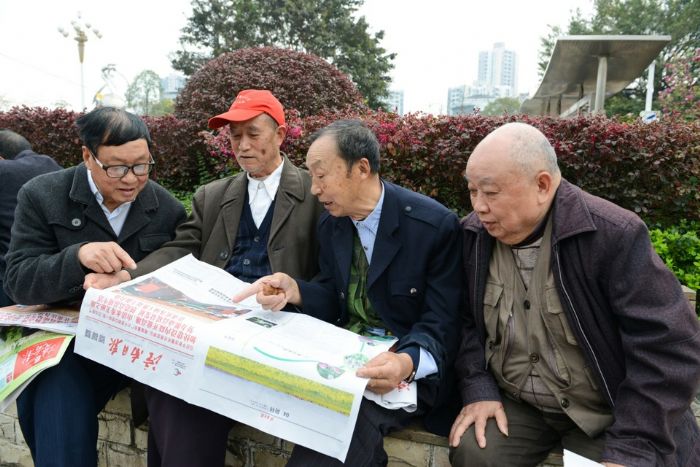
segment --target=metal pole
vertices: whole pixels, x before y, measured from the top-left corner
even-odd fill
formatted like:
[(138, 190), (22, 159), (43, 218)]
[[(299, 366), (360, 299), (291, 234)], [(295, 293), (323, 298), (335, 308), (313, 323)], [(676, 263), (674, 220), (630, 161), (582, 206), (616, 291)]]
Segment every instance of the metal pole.
[(649, 112), (652, 108), (652, 101), (654, 89), (655, 61), (652, 61), (648, 69), (648, 76), (646, 92), (646, 96), (645, 111)]
[(75, 40), (78, 42), (79, 59), (80, 63), (81, 83), (81, 110), (85, 110), (85, 98), (84, 94), (85, 90), (84, 81), (84, 64), (83, 66), (84, 59), (84, 55), (85, 43), (87, 40), (87, 36), (81, 31), (77, 36)]
[(596, 88), (595, 99), (593, 113), (597, 114), (604, 113), (605, 92), (607, 76), (607, 56), (598, 56), (598, 64)]

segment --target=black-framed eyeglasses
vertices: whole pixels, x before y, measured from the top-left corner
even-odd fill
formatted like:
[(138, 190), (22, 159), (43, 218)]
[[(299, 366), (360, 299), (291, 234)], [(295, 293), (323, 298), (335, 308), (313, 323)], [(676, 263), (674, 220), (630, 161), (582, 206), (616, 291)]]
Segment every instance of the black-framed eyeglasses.
[(105, 165), (99, 161), (92, 151), (88, 150), (93, 158), (100, 168), (101, 168), (105, 171), (107, 176), (111, 178), (122, 178), (127, 175), (128, 171), (130, 170), (137, 176), (141, 176), (148, 175), (152, 170), (155, 165), (155, 163), (153, 159), (148, 163), (135, 164), (130, 166), (126, 165)]

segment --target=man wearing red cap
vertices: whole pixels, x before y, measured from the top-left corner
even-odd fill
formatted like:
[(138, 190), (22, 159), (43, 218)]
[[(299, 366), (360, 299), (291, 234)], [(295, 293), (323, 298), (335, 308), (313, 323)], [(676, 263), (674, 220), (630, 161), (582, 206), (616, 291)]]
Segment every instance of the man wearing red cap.
[[(212, 182), (198, 189), (192, 200), (192, 214), (177, 230), (175, 239), (145, 258), (131, 274), (136, 278), (191, 253), (200, 260), (222, 268), (242, 280), (250, 282), (273, 272), (284, 272), (293, 277), (308, 280), (317, 272), (318, 243), (316, 237), (316, 225), (322, 207), (310, 192), (311, 182), (308, 173), (294, 166), (279, 150), (286, 134), (284, 110), (280, 102), (267, 90), (245, 90), (240, 92), (228, 111), (209, 120), (209, 127), (213, 129), (229, 124), (232, 149), (243, 172), (235, 176)], [(165, 466), (224, 466), (228, 433), (233, 423), (230, 419), (148, 387), (146, 396), (150, 417), (148, 448), (148, 467)], [(93, 275), (86, 278), (85, 286), (103, 288), (132, 278), (126, 270), (111, 276)]]

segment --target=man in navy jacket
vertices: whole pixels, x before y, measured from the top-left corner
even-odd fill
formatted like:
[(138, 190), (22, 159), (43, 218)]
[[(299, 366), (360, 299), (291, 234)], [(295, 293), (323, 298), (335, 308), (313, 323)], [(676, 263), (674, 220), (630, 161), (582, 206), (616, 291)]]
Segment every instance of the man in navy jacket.
[[(288, 303), (301, 307), (305, 313), (360, 333), (386, 332), (399, 338), (394, 351), (380, 354), (358, 370), (357, 375), (369, 379), (367, 389), (378, 394), (388, 393), (404, 381), (418, 380), (418, 410), (414, 413), (385, 409), (366, 399), (362, 403), (345, 464), (353, 466), (383, 465), (388, 458), (383, 448), (383, 435), (405, 424), (416, 415), (427, 414), (439, 418), (435, 409), (441, 406), (451, 385), (451, 368), (458, 341), (460, 289), (460, 233), (456, 215), (434, 200), (383, 180), (379, 176), (379, 145), (373, 133), (359, 121), (337, 121), (316, 134), (307, 155), (306, 164), (312, 176), (311, 191), (327, 209), (319, 221), (320, 273), (312, 282), (300, 281), (280, 273), (262, 278), (249, 290), (262, 289), (262, 283), (281, 289), (277, 295), (265, 295), (259, 290), (257, 297), (264, 307), (279, 310)], [(287, 465), (339, 465), (337, 460), (297, 445)], [(366, 275), (358, 264), (366, 259)], [(357, 293), (363, 287), (367, 294)]]
[(62, 169), (51, 157), (35, 153), (30, 143), (22, 136), (8, 129), (0, 129), (0, 187), (0, 307), (12, 304), (12, 302), (3, 290), (3, 277), (5, 270), (5, 261), (4, 257), (9, 247), (11, 229), (14, 219), (14, 214), (17, 201), (17, 193), (24, 183), (38, 175)]

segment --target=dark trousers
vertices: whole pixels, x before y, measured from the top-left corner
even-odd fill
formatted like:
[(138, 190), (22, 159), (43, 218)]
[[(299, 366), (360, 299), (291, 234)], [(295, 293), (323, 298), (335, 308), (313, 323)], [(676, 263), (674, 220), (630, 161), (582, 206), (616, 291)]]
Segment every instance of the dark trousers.
[(224, 466), (228, 434), (234, 423), (233, 420), (211, 411), (194, 405), (150, 387), (145, 387), (145, 395), (150, 419), (147, 457), (148, 467), (213, 467)]
[(97, 463), (98, 414), (115, 394), (127, 385), (129, 380), (121, 374), (102, 365), (75, 354), (71, 344), (59, 364), (40, 373), (18, 397), (17, 406), (20, 427), (31, 452), (36, 467), (56, 466), (75, 467), (95, 467)]
[(387, 410), (368, 400), (363, 398), (360, 408), (356, 424), (345, 462), (343, 463), (335, 459), (299, 445), (295, 446), (286, 467), (332, 467), (345, 465), (355, 467), (386, 466), (388, 462), (388, 457), (383, 447), (383, 438), (392, 431), (403, 427), (415, 417), (421, 414), (420, 410), (410, 413), (403, 410)]
[(494, 419), (489, 419), (486, 428), (486, 448), (480, 448), (475, 439), (475, 429), (473, 425), (464, 433), (457, 448), (450, 449), (450, 458), (452, 467), (504, 466), (523, 467), (532, 467), (542, 462), (553, 448), (561, 447), (598, 462), (601, 457), (604, 445), (603, 436), (591, 438), (584, 432), (565, 414), (543, 412), (523, 402), (517, 402), (503, 395), (502, 400), (508, 422), (508, 438), (501, 434)]

